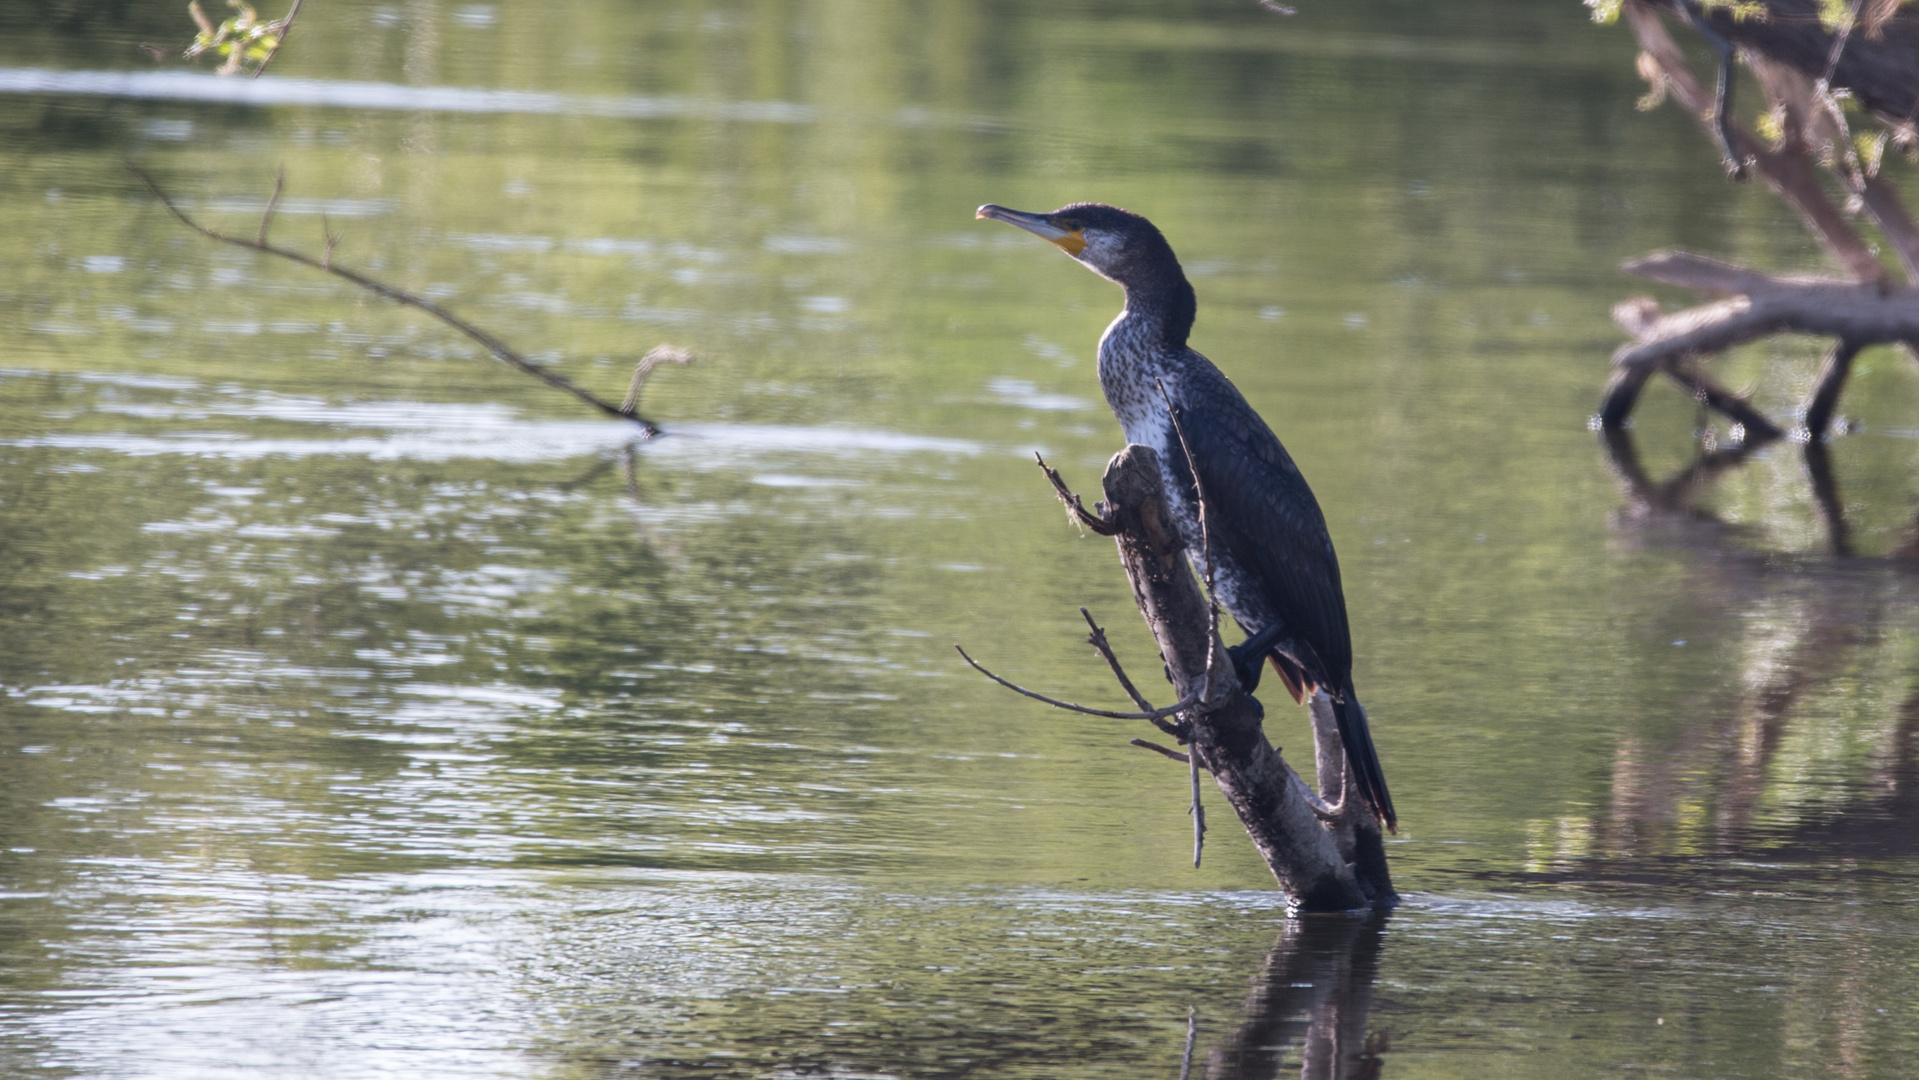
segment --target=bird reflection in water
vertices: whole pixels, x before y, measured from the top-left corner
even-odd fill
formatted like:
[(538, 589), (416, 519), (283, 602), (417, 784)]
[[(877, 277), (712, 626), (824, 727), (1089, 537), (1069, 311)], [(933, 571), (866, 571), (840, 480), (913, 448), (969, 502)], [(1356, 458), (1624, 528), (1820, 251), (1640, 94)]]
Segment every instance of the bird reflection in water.
[(1272, 1080), (1287, 1071), (1296, 1046), (1301, 1080), (1372, 1080), (1380, 1075), (1387, 1044), (1383, 1033), (1366, 1033), (1384, 930), (1390, 915), (1381, 913), (1367, 916), (1311, 915), (1288, 919), (1252, 983), (1237, 1026), (1199, 1062), (1193, 1059), (1191, 1040), (1181, 1078), (1199, 1076), (1211, 1080)]
[[(1827, 447), (1816, 440), (1800, 448), (1827, 551), (1814, 556), (1756, 551), (1750, 531), (1724, 521), (1702, 504), (1717, 481), (1752, 460), (1758, 448), (1739, 446), (1708, 451), (1663, 480), (1653, 481), (1641, 464), (1629, 431), (1604, 431), (1603, 444), (1626, 501), (1613, 523), (1622, 536), (1693, 551), (1690, 586), (1666, 603), (1685, 606), (1735, 637), (1718, 648), (1742, 658), (1736, 676), (1689, 688), (1671, 711), (1686, 727), (1677, 737), (1627, 732), (1615, 752), (1609, 808), (1590, 823), (1590, 835), (1562, 848), (1580, 850), (1577, 864), (1553, 859), (1540, 868), (1546, 877), (1589, 877), (1606, 863), (1623, 873), (1658, 875), (1663, 862), (1684, 874), (1689, 853), (1763, 858), (1770, 864), (1919, 855), (1919, 688), (1890, 710), (1877, 688), (1910, 679), (1908, 652), (1897, 647), (1919, 620), (1908, 583), (1919, 566), (1919, 521), (1912, 522), (1884, 557), (1858, 556)], [(1801, 743), (1838, 723), (1850, 741), (1870, 744), (1867, 767), (1828, 768), (1808, 782), (1805, 763), (1782, 769), (1782, 755), (1816, 753), (1805, 745), (1791, 751), (1796, 722)]]

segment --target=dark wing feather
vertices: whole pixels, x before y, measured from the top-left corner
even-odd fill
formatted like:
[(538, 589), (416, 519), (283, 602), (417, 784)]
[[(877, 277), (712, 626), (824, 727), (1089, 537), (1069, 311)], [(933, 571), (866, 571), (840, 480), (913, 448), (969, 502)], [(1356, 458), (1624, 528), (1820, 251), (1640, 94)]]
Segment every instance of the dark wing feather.
[[(1330, 692), (1342, 745), (1365, 800), (1390, 830), (1396, 828), (1396, 817), (1367, 721), (1352, 684), (1350, 635), (1337, 560), (1322, 513), (1307, 483), (1275, 435), (1226, 378), (1202, 356), (1189, 350), (1177, 398), (1180, 433), (1190, 451), (1205, 502), (1207, 529), (1216, 552), (1224, 550), (1251, 580), (1239, 583), (1241, 593), (1254, 592), (1264, 612), (1251, 613), (1255, 622), (1276, 618), (1290, 625), (1289, 643), (1282, 646), (1308, 677)], [(1190, 483), (1191, 475), (1176, 445), (1173, 475)]]
[[(1267, 616), (1283, 620), (1292, 627), (1291, 637), (1315, 655), (1295, 657), (1311, 677), (1337, 696), (1350, 688), (1351, 644), (1338, 564), (1325, 521), (1309, 486), (1273, 432), (1218, 369), (1190, 350), (1199, 363), (1185, 366), (1176, 396), (1181, 428), (1195, 464), (1206, 505), (1208, 530), (1217, 552), (1225, 552), (1253, 580), (1240, 584), (1241, 591), (1255, 591)], [(1174, 475), (1185, 475), (1184, 462), (1175, 461)]]

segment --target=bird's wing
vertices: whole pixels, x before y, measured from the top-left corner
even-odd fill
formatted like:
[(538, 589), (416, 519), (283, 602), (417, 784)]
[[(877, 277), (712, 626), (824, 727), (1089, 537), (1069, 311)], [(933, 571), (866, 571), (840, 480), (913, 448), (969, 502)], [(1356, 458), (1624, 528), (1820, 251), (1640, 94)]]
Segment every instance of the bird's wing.
[[(1337, 560), (1322, 514), (1308, 484), (1273, 432), (1225, 377), (1205, 361), (1179, 403), (1180, 428), (1194, 460), (1205, 503), (1208, 532), (1216, 548), (1257, 579), (1261, 605), (1293, 628), (1291, 636), (1318, 654), (1297, 658), (1336, 695), (1350, 686), (1351, 652), (1350, 635)], [(1174, 462), (1174, 476), (1186, 475), (1185, 462)]]

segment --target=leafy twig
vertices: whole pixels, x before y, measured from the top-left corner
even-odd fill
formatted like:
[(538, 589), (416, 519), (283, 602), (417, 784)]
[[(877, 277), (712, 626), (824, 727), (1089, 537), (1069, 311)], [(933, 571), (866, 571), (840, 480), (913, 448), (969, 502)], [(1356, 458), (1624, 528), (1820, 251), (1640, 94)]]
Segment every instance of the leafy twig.
[(215, 53), (225, 58), (217, 73), (223, 76), (238, 74), (250, 61), (257, 64), (251, 75), (256, 78), (263, 72), (283, 45), (304, 0), (294, 0), (286, 16), (274, 21), (261, 22), (256, 11), (242, 0), (228, 0), (228, 6), (237, 11), (234, 16), (215, 26), (196, 0), (190, 0), (189, 12), (200, 31), (186, 48), (182, 56), (190, 60), (208, 53)]

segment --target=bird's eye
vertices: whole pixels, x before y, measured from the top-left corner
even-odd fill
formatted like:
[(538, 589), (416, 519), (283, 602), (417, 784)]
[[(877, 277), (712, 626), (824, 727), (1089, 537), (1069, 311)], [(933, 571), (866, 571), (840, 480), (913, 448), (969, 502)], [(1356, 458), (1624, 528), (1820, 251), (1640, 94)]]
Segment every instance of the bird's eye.
[(1082, 222), (1076, 219), (1066, 219), (1058, 223), (1060, 227), (1075, 233), (1083, 231), (1084, 226)]

